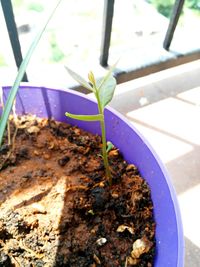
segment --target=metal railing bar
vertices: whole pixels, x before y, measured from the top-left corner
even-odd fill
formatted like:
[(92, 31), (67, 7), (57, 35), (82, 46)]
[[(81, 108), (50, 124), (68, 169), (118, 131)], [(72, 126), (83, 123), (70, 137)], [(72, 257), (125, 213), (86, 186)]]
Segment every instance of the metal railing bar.
[(100, 65), (104, 67), (105, 67), (108, 65), (108, 61), (110, 44), (111, 37), (112, 25), (114, 10), (114, 0), (104, 0), (104, 5), (103, 20), (103, 24), (102, 29), (103, 29), (101, 45), (100, 54)]
[(164, 49), (169, 50), (169, 48), (171, 44), (176, 27), (180, 16), (181, 12), (182, 11), (185, 0), (176, 0), (174, 4), (170, 20), (169, 24), (165, 37), (163, 44)]
[[(1, 0), (1, 3), (4, 16), (8, 32), (9, 37), (11, 44), (13, 52), (13, 53), (17, 67), (19, 68), (21, 63), (23, 59), (18, 34), (13, 11), (11, 0)], [(28, 80), (26, 72), (23, 78), (24, 83), (25, 82), (29, 81)]]

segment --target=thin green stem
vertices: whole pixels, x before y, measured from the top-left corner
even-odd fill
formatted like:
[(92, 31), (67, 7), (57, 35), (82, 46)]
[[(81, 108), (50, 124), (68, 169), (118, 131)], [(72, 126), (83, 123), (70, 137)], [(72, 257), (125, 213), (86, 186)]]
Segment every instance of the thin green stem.
[(103, 120), (101, 121), (100, 122), (101, 127), (102, 143), (102, 151), (104, 163), (106, 174), (106, 176), (108, 180), (110, 185), (112, 185), (112, 178), (109, 165), (107, 152), (106, 149), (107, 145), (106, 138), (106, 133), (105, 124), (104, 111), (101, 106), (99, 95), (97, 90), (94, 91), (96, 91), (95, 93), (98, 105), (99, 113), (103, 116)]
[(107, 153), (106, 148), (106, 136), (105, 125), (104, 121), (99, 122), (101, 123), (102, 140), (102, 151), (104, 163), (106, 174), (106, 178), (107, 176), (110, 186), (112, 183), (112, 178), (109, 165)]

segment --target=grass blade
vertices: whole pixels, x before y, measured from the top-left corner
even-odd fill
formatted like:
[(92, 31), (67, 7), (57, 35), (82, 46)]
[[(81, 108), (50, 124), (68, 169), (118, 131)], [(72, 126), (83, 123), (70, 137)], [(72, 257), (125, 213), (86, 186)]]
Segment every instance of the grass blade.
[(25, 57), (20, 66), (17, 76), (13, 85), (8, 96), (8, 98), (4, 108), (2, 114), (0, 122), (0, 147), (2, 142), (2, 141), (7, 122), (11, 110), (20, 84), (30, 60), (32, 55), (46, 28), (49, 22), (53, 16), (55, 12), (62, 0), (59, 0), (57, 4), (50, 15), (47, 21), (41, 30), (37, 35), (33, 41)]

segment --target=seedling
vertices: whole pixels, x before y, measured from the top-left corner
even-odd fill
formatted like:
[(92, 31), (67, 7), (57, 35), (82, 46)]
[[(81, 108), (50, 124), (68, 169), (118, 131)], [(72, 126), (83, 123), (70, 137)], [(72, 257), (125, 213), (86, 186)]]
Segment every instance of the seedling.
[(107, 151), (111, 150), (110, 149), (110, 145), (107, 149), (105, 124), (104, 111), (105, 107), (109, 104), (113, 97), (114, 92), (116, 85), (116, 80), (113, 76), (112, 73), (115, 66), (115, 64), (102, 79), (95, 79), (93, 72), (89, 72), (88, 76), (89, 82), (86, 81), (86, 80), (70, 69), (66, 67), (69, 73), (78, 83), (92, 92), (93, 92), (97, 101), (99, 114), (93, 115), (80, 115), (72, 114), (67, 112), (64, 114), (68, 117), (79, 120), (88, 121), (99, 121), (101, 126), (102, 146), (102, 153), (106, 174), (106, 176), (108, 180), (110, 185), (112, 184), (112, 178), (109, 165)]

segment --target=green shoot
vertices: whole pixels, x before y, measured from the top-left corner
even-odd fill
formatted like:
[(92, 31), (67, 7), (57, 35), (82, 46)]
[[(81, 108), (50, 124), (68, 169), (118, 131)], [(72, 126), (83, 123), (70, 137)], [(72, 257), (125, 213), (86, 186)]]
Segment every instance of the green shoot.
[(49, 22), (53, 16), (57, 8), (61, 2), (63, 0), (59, 0), (49, 17), (47, 21), (33, 41), (29, 48), (27, 53), (21, 64), (17, 75), (14, 83), (11, 89), (9, 94), (5, 105), (3, 109), (2, 115), (0, 119), (0, 146), (1, 146), (4, 134), (8, 119), (9, 119), (9, 115), (11, 111), (18, 89), (23, 77), (28, 65), (33, 53), (47, 26)]
[(112, 74), (113, 68), (114, 70), (115, 64), (109, 71), (105, 77), (101, 79), (95, 79), (94, 75), (91, 71), (88, 75), (89, 82), (86, 81), (86, 80), (70, 69), (66, 67), (66, 68), (71, 76), (80, 84), (89, 90), (94, 93), (95, 96), (97, 101), (99, 114), (93, 115), (79, 115), (73, 114), (66, 112), (65, 115), (71, 118), (79, 120), (92, 121), (99, 121), (101, 126), (102, 146), (102, 154), (105, 168), (106, 176), (108, 180), (110, 185), (112, 184), (112, 178), (109, 165), (108, 158), (108, 152), (111, 148), (110, 147), (107, 149), (105, 124), (104, 111), (105, 107), (109, 104), (113, 97), (114, 92), (116, 85), (116, 81)]
[(107, 143), (107, 147), (106, 151), (108, 154), (110, 150), (111, 151), (114, 147), (114, 146), (109, 140)]

